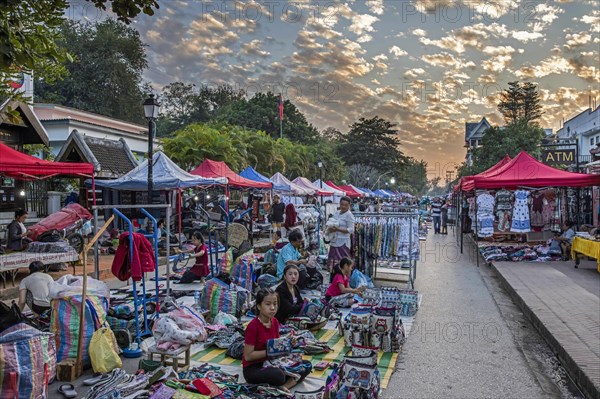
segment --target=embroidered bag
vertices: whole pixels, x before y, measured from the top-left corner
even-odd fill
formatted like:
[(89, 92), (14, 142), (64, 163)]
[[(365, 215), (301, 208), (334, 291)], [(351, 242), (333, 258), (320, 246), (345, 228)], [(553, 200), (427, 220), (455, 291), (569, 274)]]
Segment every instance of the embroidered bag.
[(316, 390), (307, 392), (299, 391), (295, 391), (294, 394), (294, 399), (324, 399), (325, 397), (325, 387), (322, 387)]
[(284, 337), (280, 337), (282, 338), (268, 339), (266, 345), (266, 353), (268, 359), (274, 359), (290, 355), (292, 348), (291, 339)]
[(303, 317), (308, 317), (312, 322), (316, 321), (325, 306), (321, 301), (317, 300), (315, 301), (305, 301), (302, 306), (298, 315), (298, 316)]

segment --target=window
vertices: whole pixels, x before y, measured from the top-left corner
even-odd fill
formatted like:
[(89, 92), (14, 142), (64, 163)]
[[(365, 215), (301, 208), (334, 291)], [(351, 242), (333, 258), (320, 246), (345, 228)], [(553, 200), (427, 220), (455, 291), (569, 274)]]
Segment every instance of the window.
[(594, 138), (592, 138), (594, 137), (590, 138), (590, 145), (593, 146), (594, 144)]

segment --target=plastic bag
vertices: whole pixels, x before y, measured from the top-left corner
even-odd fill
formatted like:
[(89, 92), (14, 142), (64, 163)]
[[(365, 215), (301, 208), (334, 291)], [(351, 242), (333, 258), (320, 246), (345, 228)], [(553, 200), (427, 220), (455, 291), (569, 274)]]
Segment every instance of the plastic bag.
[(93, 370), (97, 373), (107, 373), (112, 371), (113, 369), (122, 367), (122, 362), (119, 356), (117, 343), (113, 331), (108, 327), (100, 327), (93, 335), (89, 347), (89, 353), (91, 360)]
[(374, 284), (373, 284), (372, 280), (363, 273), (358, 270), (354, 269), (351, 275), (349, 282), (350, 287), (352, 288), (356, 288), (361, 286), (365, 286), (367, 288), (374, 288)]
[(221, 325), (225, 326), (234, 324), (238, 322), (237, 318), (234, 316), (220, 311), (214, 319), (213, 324), (217, 325)]
[[(68, 274), (63, 276), (49, 285), (49, 296), (51, 299), (66, 298), (82, 294), (83, 278), (82, 276), (75, 276)], [(86, 295), (91, 296), (96, 296), (106, 298), (110, 298), (110, 291), (104, 282), (90, 277), (87, 277), (87, 286)]]

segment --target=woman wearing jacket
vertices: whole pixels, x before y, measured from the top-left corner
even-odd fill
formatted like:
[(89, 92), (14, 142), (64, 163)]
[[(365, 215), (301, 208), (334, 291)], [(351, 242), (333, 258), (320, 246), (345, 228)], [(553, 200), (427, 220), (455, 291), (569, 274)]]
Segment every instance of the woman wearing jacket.
[(284, 279), (275, 290), (279, 296), (279, 306), (275, 317), (281, 324), (285, 324), (286, 320), (290, 317), (297, 316), (299, 313), (305, 301), (302, 297), (299, 289), (297, 285), (300, 273), (298, 266), (290, 264), (285, 267), (284, 272)]

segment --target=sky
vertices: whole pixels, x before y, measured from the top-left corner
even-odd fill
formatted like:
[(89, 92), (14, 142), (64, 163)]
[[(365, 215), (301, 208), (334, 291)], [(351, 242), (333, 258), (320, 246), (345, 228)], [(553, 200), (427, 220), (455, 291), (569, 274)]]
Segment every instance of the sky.
[[(464, 161), (465, 122), (479, 122), (484, 115), (492, 125), (502, 125), (502, 119), (496, 108), (499, 93), (515, 80), (532, 82), (538, 85), (543, 107), (542, 127), (557, 130), (561, 123), (589, 107), (591, 95), (600, 105), (600, 2), (595, 0), (525, 1), (498, 0), (476, 1), (430, 0), (270, 1), (189, 1), (159, 0), (160, 8), (153, 16), (138, 16), (133, 24), (147, 45), (148, 68), (144, 77), (158, 92), (167, 84), (177, 81), (209, 85), (229, 84), (251, 95), (258, 91), (280, 93), (294, 103), (318, 130), (333, 126), (343, 132), (360, 118), (380, 117), (395, 123), (403, 153), (427, 161), (429, 177), (442, 176)], [(74, 18), (97, 19), (99, 11), (85, 3), (73, 2), (69, 11)]]

